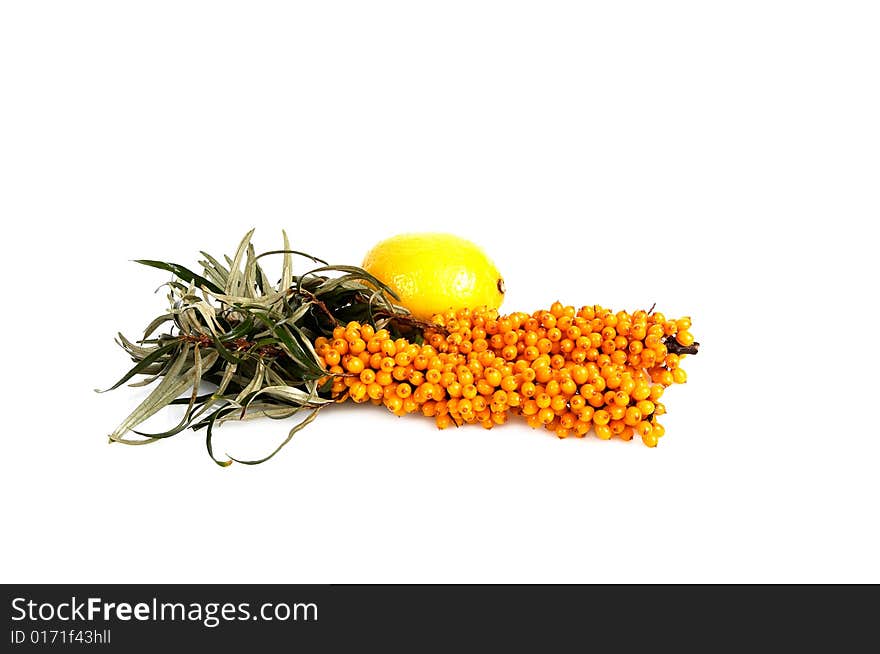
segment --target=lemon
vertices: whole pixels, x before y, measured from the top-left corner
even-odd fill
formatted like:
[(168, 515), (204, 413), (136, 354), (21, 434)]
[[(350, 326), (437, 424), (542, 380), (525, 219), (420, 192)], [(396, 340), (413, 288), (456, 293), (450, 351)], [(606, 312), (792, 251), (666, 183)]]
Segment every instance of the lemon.
[(480, 247), (468, 240), (448, 233), (405, 233), (393, 236), (378, 243), (366, 254), (362, 267), (390, 287), (399, 297), (399, 302), (417, 318), (428, 320), (434, 315), (450, 309), (471, 308), (483, 306), (493, 309), (500, 307), (504, 297), (504, 282), (495, 265)]

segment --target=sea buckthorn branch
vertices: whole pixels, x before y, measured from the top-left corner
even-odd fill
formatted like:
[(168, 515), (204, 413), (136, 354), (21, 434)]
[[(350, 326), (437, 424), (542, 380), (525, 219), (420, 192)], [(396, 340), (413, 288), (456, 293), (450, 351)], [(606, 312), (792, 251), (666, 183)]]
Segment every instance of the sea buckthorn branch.
[[(135, 445), (154, 443), (189, 429), (206, 429), (206, 447), (211, 458), (222, 466), (238, 459), (215, 457), (211, 441), (213, 429), (226, 421), (262, 416), (290, 417), (303, 408), (314, 412), (333, 403), (325, 369), (311, 346), (316, 338), (332, 334), (334, 327), (352, 320), (368, 320), (374, 311), (383, 311), (381, 320), (392, 326), (393, 317), (408, 314), (407, 310), (393, 303), (394, 292), (364, 269), (346, 265), (328, 265), (324, 260), (290, 249), (286, 233), (282, 249), (256, 254), (251, 242), (253, 230), (244, 236), (232, 257), (214, 257), (204, 252), (199, 273), (179, 264), (153, 260), (137, 260), (142, 264), (171, 273), (166, 311), (148, 324), (141, 339), (133, 341), (118, 333), (117, 341), (131, 358), (133, 365), (109, 390), (117, 388), (141, 374), (147, 378), (130, 384), (142, 387), (159, 382), (144, 400), (108, 435), (111, 442)], [(135, 430), (148, 418), (169, 406), (186, 404), (185, 416), (177, 426), (165, 432), (151, 434)], [(259, 261), (269, 254), (283, 257), (278, 283), (271, 284)], [(299, 276), (293, 273), (292, 256), (303, 256), (322, 265)], [(293, 425), (282, 447), (296, 431), (309, 424), (317, 413), (309, 413), (307, 418)], [(198, 394), (203, 381), (217, 388), (208, 394)]]
[(666, 412), (660, 400), (666, 387), (687, 381), (680, 360), (699, 349), (690, 332), (691, 319), (667, 320), (663, 314), (643, 311), (614, 313), (599, 306), (575, 308), (556, 302), (549, 310), (500, 316), (495, 311), (462, 309), (436, 316), (423, 333), (423, 343), (417, 344), (355, 321), (336, 328), (331, 336), (316, 339), (314, 346), (329, 375), (332, 398), (381, 404), (399, 416), (417, 412), (434, 418), (439, 428), (477, 423), (488, 429), (506, 422), (510, 415), (521, 415), (532, 428), (545, 427), (560, 437), (583, 437), (591, 430), (603, 440), (615, 436), (629, 441), (637, 432), (645, 444), (654, 447), (666, 431), (656, 418)]

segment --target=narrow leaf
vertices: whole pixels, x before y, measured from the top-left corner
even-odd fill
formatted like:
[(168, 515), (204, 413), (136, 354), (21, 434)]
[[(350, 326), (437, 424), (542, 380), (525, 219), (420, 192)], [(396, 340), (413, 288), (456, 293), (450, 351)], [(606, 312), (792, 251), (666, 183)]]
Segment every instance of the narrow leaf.
[(240, 267), (255, 229), (251, 229), (242, 239), (234, 257), (230, 264), (230, 272), (225, 290), (226, 295), (240, 295), (239, 289), (243, 275)]
[(203, 286), (214, 292), (222, 292), (222, 289), (206, 278), (193, 272), (185, 267), (177, 264), (151, 260), (134, 260), (138, 263), (171, 272), (184, 281), (195, 284), (200, 287)]
[(237, 459), (227, 454), (230, 460), (246, 465), (257, 465), (266, 462), (272, 458), (285, 446), (290, 442), (295, 434), (304, 428), (313, 421), (317, 417), (320, 407), (312, 410), (309, 415), (290, 430), (286, 439), (271, 453), (265, 457), (255, 460), (245, 460)]
[(180, 345), (180, 341), (175, 341), (163, 346), (159, 346), (141, 360), (132, 368), (115, 384), (109, 388), (103, 390), (95, 389), (95, 392), (102, 393), (116, 389), (134, 376), (140, 373), (162, 357)]

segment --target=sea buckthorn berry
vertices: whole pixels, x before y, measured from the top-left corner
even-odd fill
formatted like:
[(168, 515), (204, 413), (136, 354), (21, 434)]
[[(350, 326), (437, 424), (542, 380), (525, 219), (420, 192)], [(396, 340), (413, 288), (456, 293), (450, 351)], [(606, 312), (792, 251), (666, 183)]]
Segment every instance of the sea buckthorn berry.
[(567, 401), (565, 397), (566, 396), (558, 395), (551, 398), (551, 403), (550, 407), (554, 412), (558, 414), (564, 412), (567, 407)]
[(355, 357), (350, 357), (344, 362), (343, 366), (348, 372), (359, 375), (364, 369), (364, 363), (359, 358)]
[(508, 345), (503, 347), (501, 351), (501, 355), (505, 360), (510, 361), (515, 360), (518, 353), (516, 347), (512, 345)]
[(638, 401), (643, 400), (647, 400), (651, 395), (651, 388), (648, 384), (643, 382), (638, 382), (635, 386), (630, 394), (634, 400)]
[(403, 399), (395, 394), (384, 398), (383, 403), (389, 410), (395, 413), (399, 411), (403, 408)]
[(382, 342), (381, 347), (382, 353), (389, 357), (393, 357), (397, 354), (397, 350), (395, 346), (393, 341), (389, 339)]
[(676, 335), (676, 340), (680, 345), (685, 346), (691, 346), (694, 342), (694, 337), (689, 331), (685, 330), (683, 331), (679, 331)]
[(654, 403), (646, 399), (644, 399), (637, 402), (636, 406), (643, 416), (647, 416), (651, 415), (654, 411), (655, 407)]
[(502, 378), (500, 385), (502, 389), (508, 392), (515, 391), (519, 387), (519, 383), (515, 375), (508, 375)]
[(573, 412), (578, 413), (583, 410), (586, 406), (586, 400), (580, 395), (574, 395), (569, 398), (569, 406)]
[(408, 380), (410, 371), (408, 367), (396, 366), (391, 373), (393, 378), (397, 381), (400, 382)]
[(463, 386), (466, 385), (473, 384), (474, 380), (474, 375), (468, 367), (464, 366), (460, 366), (456, 371), (458, 380)]
[(548, 425), (555, 419), (556, 415), (552, 409), (548, 408), (542, 408), (538, 413), (538, 419), (542, 425)]
[(588, 372), (586, 367), (582, 365), (574, 365), (571, 370), (571, 378), (574, 382), (580, 386), (586, 383), (588, 379)]
[(354, 354), (359, 354), (366, 350), (366, 342), (357, 335), (357, 338), (349, 343), (349, 353)]
[(638, 424), (642, 419), (642, 413), (637, 406), (632, 406), (627, 408), (625, 413), (624, 420), (625, 424), (630, 426), (634, 426)]
[(620, 385), (622, 380), (620, 375), (616, 372), (611, 374), (605, 378), (605, 385), (610, 389), (617, 389)]
[(594, 420), (594, 431), (597, 437), (603, 440), (609, 440), (612, 436), (611, 428), (606, 424), (595, 424)]
[(593, 424), (598, 426), (602, 426), (606, 425), (610, 422), (611, 418), (610, 414), (605, 409), (601, 409), (594, 412), (592, 419)]
[(481, 378), (476, 380), (475, 386), (477, 390), (478, 394), (485, 396), (489, 396), (495, 391), (495, 387), (490, 384), (484, 379)]
[(534, 370), (534, 380), (539, 383), (544, 384), (551, 380), (553, 376), (551, 369), (547, 366), (543, 366), (539, 368)]
[(681, 368), (677, 368), (672, 370), (672, 374), (674, 383), (681, 384), (687, 382), (687, 376), (685, 370)]
[(540, 408), (534, 399), (528, 399), (523, 402), (522, 409), (522, 414), (526, 416), (531, 416), (535, 415), (539, 412)]
[(561, 393), (569, 397), (573, 396), (577, 392), (578, 386), (576, 382), (572, 378), (568, 378), (560, 382), (559, 386)]
[(367, 385), (367, 393), (371, 400), (381, 400), (383, 397), (384, 388), (379, 384), (374, 382)]
[(487, 382), (493, 386), (499, 386), (501, 383), (501, 373), (497, 369), (493, 368), (487, 368), (483, 370), (483, 377)]
[(520, 388), (520, 392), (524, 397), (529, 398), (533, 397), (537, 391), (535, 384), (531, 382), (523, 382)]
[(364, 402), (368, 399), (367, 392), (367, 386), (363, 382), (355, 381), (349, 389), (350, 396), (352, 400), (358, 403)]

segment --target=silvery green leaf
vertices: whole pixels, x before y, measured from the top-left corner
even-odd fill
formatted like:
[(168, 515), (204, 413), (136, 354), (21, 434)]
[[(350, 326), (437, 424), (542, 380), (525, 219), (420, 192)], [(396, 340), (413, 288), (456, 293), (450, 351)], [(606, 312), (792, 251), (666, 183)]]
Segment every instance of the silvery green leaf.
[(267, 461), (274, 457), (282, 448), (288, 444), (295, 434), (304, 428), (309, 424), (317, 417), (320, 407), (316, 407), (310, 414), (291, 429), (286, 438), (275, 450), (265, 457), (255, 460), (245, 460), (237, 459), (228, 455), (231, 460), (246, 465), (256, 465)]
[(258, 391), (253, 399), (262, 394), (266, 394), (272, 397), (303, 406), (319, 406), (333, 402), (333, 400), (322, 398), (313, 393), (308, 393), (294, 387), (285, 385), (281, 386), (272, 386), (266, 387)]
[(282, 276), (279, 290), (286, 293), (292, 284), (292, 257), (290, 253), (290, 245), (288, 236), (285, 230), (282, 230), (284, 249), (284, 253), (282, 267)]
[(226, 295), (232, 295), (241, 296), (242, 294), (240, 289), (243, 276), (241, 269), (241, 264), (255, 229), (251, 229), (242, 239), (234, 257), (230, 264), (230, 271), (225, 290)]
[[(187, 342), (162, 381), (150, 394), (116, 429), (109, 437), (112, 441), (136, 445), (146, 444), (158, 440), (153, 438), (142, 440), (124, 439), (124, 434), (146, 420), (179, 396), (188, 387), (193, 385), (196, 372), (193, 367), (181, 374), (182, 369), (189, 358), (189, 346)], [(216, 361), (219, 355), (216, 351), (212, 351), (205, 358), (203, 364), (205, 368), (210, 368)]]

